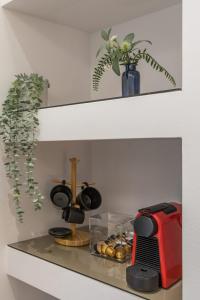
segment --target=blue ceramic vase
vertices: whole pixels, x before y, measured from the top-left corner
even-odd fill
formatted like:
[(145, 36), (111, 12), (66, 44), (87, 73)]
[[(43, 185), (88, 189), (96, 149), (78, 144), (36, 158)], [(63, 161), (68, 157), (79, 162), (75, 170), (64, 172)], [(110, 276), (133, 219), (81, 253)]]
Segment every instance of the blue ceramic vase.
[(132, 64), (128, 64), (126, 65), (125, 66), (126, 70), (125, 71), (122, 75), (122, 96), (125, 97), (133, 96), (141, 94), (140, 93), (140, 75), (139, 71), (136, 70), (136, 65)]

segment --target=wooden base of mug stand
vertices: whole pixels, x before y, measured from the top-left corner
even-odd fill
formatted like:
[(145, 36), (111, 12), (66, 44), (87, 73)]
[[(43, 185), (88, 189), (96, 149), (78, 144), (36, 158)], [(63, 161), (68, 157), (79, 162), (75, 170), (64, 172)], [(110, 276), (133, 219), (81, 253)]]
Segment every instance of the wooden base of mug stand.
[(59, 244), (64, 246), (75, 247), (85, 246), (89, 244), (90, 242), (90, 234), (87, 232), (82, 231), (78, 230), (77, 230), (75, 235), (70, 236), (65, 238), (55, 238), (55, 242)]

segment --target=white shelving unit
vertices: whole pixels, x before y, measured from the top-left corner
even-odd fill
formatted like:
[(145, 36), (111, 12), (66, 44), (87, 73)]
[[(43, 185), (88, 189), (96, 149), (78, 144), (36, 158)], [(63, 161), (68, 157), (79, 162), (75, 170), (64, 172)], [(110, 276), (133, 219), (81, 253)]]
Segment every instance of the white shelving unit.
[[(7, 273), (12, 276), (44, 292), (61, 300), (73, 299), (80, 300), (84, 299), (83, 296), (84, 294), (88, 300), (94, 299), (99, 300), (103, 298), (111, 300), (121, 299), (128, 300), (140, 300), (138, 297), (97, 281), (74, 272), (50, 263), (17, 250), (7, 247)], [(161, 300), (165, 299), (157, 299)]]
[[(184, 272), (183, 300), (199, 299), (200, 245), (198, 237), (200, 233), (199, 203), (200, 193), (199, 183), (200, 155), (200, 121), (199, 72), (200, 66), (198, 57), (200, 52), (200, 45), (197, 30), (200, 26), (200, 20), (199, 16), (200, 4), (195, 0), (183, 0), (183, 91), (145, 96), (134, 98), (66, 106), (42, 109), (39, 114), (41, 125), (39, 141), (81, 140), (104, 139), (170, 137), (181, 137), (183, 141), (183, 162), (182, 166), (183, 174), (183, 265)], [(80, 277), (62, 269), (9, 249), (8, 254), (8, 273), (26, 282), (44, 290), (47, 292), (54, 287), (49, 284), (51, 278), (55, 278), (55, 289), (60, 290), (60, 280), (64, 287), (68, 279), (77, 281)], [(42, 17), (39, 4), (45, 1), (8, 0), (1, 3), (6, 7)], [(97, 294), (102, 295), (106, 290), (110, 296), (108, 286), (101, 286), (85, 278), (79, 282), (85, 282), (88, 286), (92, 284), (95, 291), (94, 296), (97, 300)], [(120, 298), (115, 296), (105, 297), (110, 300)], [(36, 11), (31, 11), (34, 1), (36, 5)], [(123, 295), (123, 299), (134, 299), (132, 295), (127, 297)], [(62, 298), (63, 294), (58, 295), (52, 292), (52, 295)], [(19, 263), (23, 258), (23, 269)], [(78, 294), (72, 298), (81, 299)], [(50, 1), (51, 5), (58, 1)], [(39, 281), (47, 275), (47, 279)], [(66, 289), (62, 293), (67, 293)]]
[[(7, 254), (8, 258), (7, 269), (8, 274), (25, 282), (61, 300), (73, 299), (80, 300), (84, 299), (83, 294), (89, 300), (95, 299), (100, 300), (103, 298), (111, 300), (121, 299), (128, 300), (137, 300), (146, 298), (144, 299), (163, 300), (176, 300), (180, 299), (182, 282), (176, 284), (168, 290), (160, 290), (156, 293), (144, 294), (139, 292), (135, 292), (136, 295), (120, 289), (111, 286), (111, 285), (103, 283), (97, 280), (82, 275), (78, 273), (43, 260), (15, 249), (7, 247)], [(90, 271), (90, 266), (87, 267)]]
[[(83, 140), (115, 139), (136, 138), (149, 138), (182, 137), (184, 134), (185, 121), (182, 108), (184, 103), (184, 98), (182, 90), (168, 93), (161, 93), (130, 98), (119, 99), (115, 99), (108, 101), (103, 101), (55, 107), (40, 110), (39, 116), (41, 126), (39, 140), (44, 141)], [(7, 9), (21, 12), (47, 20), (67, 25), (90, 32), (93, 32), (110, 25), (120, 23), (124, 20), (141, 16), (163, 9), (181, 2), (180, 0), (170, 0), (166, 1), (154, 0), (132, 0), (124, 5), (123, 1), (115, 0), (109, 0), (109, 5), (106, 5), (108, 0), (104, 0), (107, 11), (102, 10), (102, 1), (96, 0), (86, 0), (82, 1), (66, 0), (57, 1), (53, 0), (1, 0), (1, 5)], [(98, 10), (98, 14), (93, 18), (89, 12)], [(76, 18), (72, 18), (73, 14), (72, 12), (76, 12)], [(115, 14), (111, 13), (115, 6)]]
[[(175, 91), (175, 92), (155, 94), (130, 98), (124, 98), (107, 101), (100, 101), (88, 103), (63, 106), (51, 108), (41, 109), (39, 114), (40, 122), (40, 141), (85, 140), (114, 139), (141, 138), (180, 137), (183, 135), (184, 118), (182, 117), (180, 109), (182, 102), (182, 91)], [(178, 120), (177, 115), (181, 116)]]

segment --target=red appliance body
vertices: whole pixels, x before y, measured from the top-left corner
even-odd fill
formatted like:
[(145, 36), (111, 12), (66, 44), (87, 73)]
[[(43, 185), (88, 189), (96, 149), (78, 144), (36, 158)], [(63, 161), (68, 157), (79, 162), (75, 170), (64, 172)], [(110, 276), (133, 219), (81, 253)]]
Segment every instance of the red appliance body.
[[(162, 209), (150, 209), (157, 206), (148, 207), (150, 208), (141, 209), (136, 217), (136, 219), (142, 216), (146, 216), (152, 219), (157, 225), (157, 230), (154, 236), (148, 237), (144, 237), (138, 236), (136, 232), (135, 233), (133, 241), (132, 260), (132, 266), (138, 263), (143, 264), (157, 270), (160, 275), (160, 286), (163, 288), (168, 288), (182, 278), (182, 215), (181, 204), (175, 203), (168, 203), (174, 207), (175, 207), (174, 211), (166, 213), (164, 208)], [(168, 205), (165, 202), (164, 205)], [(164, 204), (160, 204), (161, 206)]]

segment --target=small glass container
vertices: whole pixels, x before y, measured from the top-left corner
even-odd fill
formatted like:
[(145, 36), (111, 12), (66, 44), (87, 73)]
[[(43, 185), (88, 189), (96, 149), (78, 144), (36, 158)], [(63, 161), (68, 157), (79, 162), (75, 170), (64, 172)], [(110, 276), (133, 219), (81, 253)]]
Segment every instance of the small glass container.
[(105, 212), (107, 213), (98, 214), (90, 217), (89, 220), (90, 236), (91, 234), (90, 248), (91, 254), (118, 262), (123, 263), (129, 260), (131, 256), (133, 240), (133, 223), (134, 219), (132, 216), (118, 213)]

